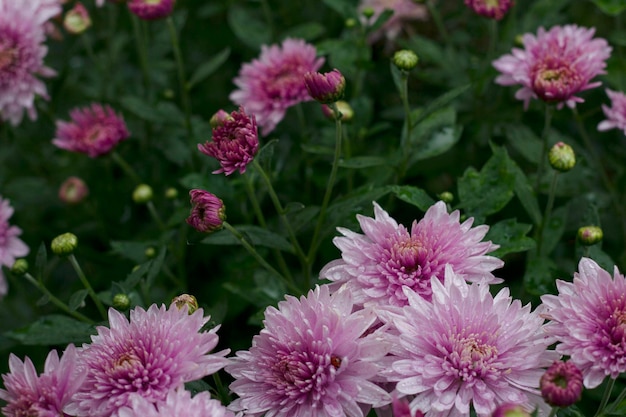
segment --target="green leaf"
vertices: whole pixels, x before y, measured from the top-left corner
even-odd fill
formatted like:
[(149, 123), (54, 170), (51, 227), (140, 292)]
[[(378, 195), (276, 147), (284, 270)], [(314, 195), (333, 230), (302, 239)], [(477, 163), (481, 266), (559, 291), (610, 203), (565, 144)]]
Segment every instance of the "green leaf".
[(348, 0), (323, 0), (324, 4), (338, 13), (345, 19), (352, 18), (358, 18), (357, 14), (356, 9), (353, 3)]
[(541, 246), (541, 251), (540, 255), (547, 257), (558, 244), (565, 230), (566, 222), (568, 215), (568, 205), (565, 205), (554, 210), (544, 226), (543, 234), (543, 242)]
[(260, 49), (261, 45), (268, 44), (271, 42), (271, 32), (264, 20), (259, 18), (259, 13), (248, 8), (245, 8), (235, 3), (229, 9), (227, 19), (230, 27), (234, 33), (243, 43), (256, 50)]
[(286, 39), (288, 37), (292, 38), (303, 39), (307, 41), (311, 41), (323, 35), (326, 31), (326, 27), (316, 22), (307, 22), (294, 27), (287, 30), (284, 35)]
[(358, 169), (384, 165), (388, 163), (388, 159), (383, 157), (369, 156), (363, 156), (359, 157), (354, 157), (349, 159), (341, 160), (338, 165), (343, 168)]
[(36, 257), (35, 266), (36, 280), (42, 280), (44, 276), (44, 273), (47, 262), (47, 255), (46, 246), (44, 242), (42, 242), (39, 247)]
[(50, 345), (66, 345), (70, 343), (79, 344), (85, 343), (90, 341), (90, 336), (96, 333), (95, 328), (90, 325), (66, 316), (60, 315), (48, 315), (40, 318), (33, 323), (23, 328), (5, 333), (7, 337), (14, 339), (25, 345), (49, 346)]
[(72, 294), (69, 300), (68, 305), (69, 309), (73, 311), (77, 310), (82, 304), (89, 292), (85, 289), (81, 289)]
[(360, 189), (345, 197), (336, 200), (328, 207), (326, 224), (331, 225), (328, 229), (331, 229), (340, 224), (347, 218), (352, 217), (366, 209), (370, 210), (373, 202), (392, 191), (392, 187), (387, 186), (373, 188), (365, 187)]
[(487, 234), (484, 239), (485, 241), (489, 240), (500, 246), (497, 250), (489, 253), (489, 255), (501, 258), (508, 253), (523, 252), (535, 248), (535, 240), (525, 235), (532, 229), (532, 225), (520, 223), (515, 219), (508, 219), (499, 222), (491, 226)]
[(542, 141), (531, 129), (524, 125), (507, 125), (505, 128), (505, 134), (511, 146), (523, 156), (526, 160), (535, 164), (538, 164), (541, 154), (543, 145)]
[[(233, 227), (245, 237), (247, 241), (253, 245), (262, 246), (289, 252), (293, 252), (292, 246), (284, 237), (260, 227), (252, 225), (239, 225)], [(200, 243), (215, 245), (239, 245), (240, 241), (228, 231), (224, 229), (215, 232), (203, 239)]]
[(553, 293), (555, 285), (555, 279), (553, 276), (553, 271), (556, 270), (556, 264), (548, 257), (533, 257), (527, 264), (523, 280), (526, 291), (532, 295), (539, 296), (546, 294)]
[(465, 86), (458, 87), (432, 100), (425, 108), (417, 109), (412, 112), (412, 120), (414, 127), (419, 125), (422, 121), (432, 114), (442, 109), (447, 106), (469, 89), (470, 85), (463, 85)]
[(214, 73), (219, 67), (227, 61), (230, 54), (230, 48), (226, 48), (207, 61), (199, 65), (194, 72), (190, 78), (187, 84), (187, 89), (190, 90), (199, 83), (203, 81), (208, 77)]
[(604, 13), (612, 16), (616, 16), (622, 13), (626, 8), (626, 0), (592, 0), (593, 3)]
[(392, 192), (401, 200), (413, 205), (417, 207), (421, 210), (425, 212), (434, 204), (435, 204), (435, 200), (430, 197), (425, 191), (417, 187), (411, 186), (399, 186), (397, 185), (392, 187)]
[(154, 282), (154, 281), (161, 270), (165, 257), (167, 250), (165, 246), (162, 246), (160, 249), (158, 254), (152, 261), (146, 276), (146, 285), (150, 288)]
[(146, 259), (145, 251), (152, 244), (149, 242), (121, 241), (110, 241), (113, 253), (115, 253), (138, 264), (144, 262)]
[(297, 209), (294, 208), (290, 209), (289, 206), (294, 203), (289, 203), (285, 209), (288, 220), (291, 225), (294, 232), (298, 232), (302, 229), (305, 230), (308, 228), (312, 228), (314, 225), (313, 219), (317, 216), (321, 208), (317, 206), (306, 206), (300, 205), (301, 207)]
[(440, 130), (435, 132), (419, 145), (416, 151), (412, 156), (411, 161), (414, 162), (438, 156), (446, 152), (454, 146), (460, 139), (463, 128), (455, 124), (455, 126), (447, 126)]
[(140, 265), (130, 273), (124, 281), (118, 284), (120, 286), (123, 288), (125, 293), (129, 293), (141, 280), (148, 272), (150, 269), (153, 261), (151, 260)]
[(335, 150), (331, 147), (324, 146), (320, 145), (301, 144), (301, 149), (306, 152), (309, 153), (323, 155), (333, 155)]
[(134, 115), (138, 117), (143, 120), (154, 122), (162, 122), (161, 115), (156, 109), (156, 108), (138, 97), (134, 96), (125, 96), (120, 99), (120, 103), (122, 107)]

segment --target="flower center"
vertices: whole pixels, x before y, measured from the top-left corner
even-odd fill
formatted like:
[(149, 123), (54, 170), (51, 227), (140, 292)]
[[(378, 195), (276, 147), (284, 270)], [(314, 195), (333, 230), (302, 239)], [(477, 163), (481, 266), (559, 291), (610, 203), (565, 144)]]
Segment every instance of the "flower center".
[(497, 359), (498, 355), (497, 347), (484, 342), (486, 335), (471, 334), (464, 337), (453, 337), (451, 341), (452, 343), (452, 350), (446, 359), (448, 371), (460, 379), (466, 381), (470, 382), (476, 379), (482, 379), (488, 374), (496, 370), (492, 363)]
[(420, 241), (412, 237), (407, 240), (398, 243), (393, 247), (394, 253), (394, 257), (402, 266), (403, 271), (408, 274), (412, 274), (412, 273), (420, 270), (421, 263), (427, 251), (422, 245)]
[(12, 42), (10, 38), (4, 38), (4, 40), (0, 34), (0, 79), (2, 78), (1, 73), (10, 71), (14, 67), (18, 60), (18, 50), (14, 42)]
[(576, 72), (566, 63), (560, 62), (556, 60), (548, 60), (532, 71), (533, 75), (533, 91), (543, 100), (548, 102), (561, 101), (566, 100), (579, 90), (582, 82), (580, 75)]

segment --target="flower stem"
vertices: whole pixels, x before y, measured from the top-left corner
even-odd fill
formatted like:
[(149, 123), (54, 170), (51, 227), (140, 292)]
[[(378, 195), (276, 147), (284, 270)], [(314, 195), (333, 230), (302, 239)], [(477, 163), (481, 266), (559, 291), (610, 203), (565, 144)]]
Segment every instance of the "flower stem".
[(542, 150), (540, 158), (538, 162), (537, 174), (535, 186), (535, 190), (538, 195), (539, 191), (540, 184), (543, 168), (548, 151), (548, 137), (551, 126), (552, 114), (552, 105), (545, 104), (545, 109), (544, 128), (542, 134)]
[[(407, 143), (411, 143), (412, 129), (413, 127), (410, 106), (408, 98), (408, 78), (409, 74), (408, 71), (400, 70), (402, 84), (400, 94), (404, 109), (405, 115), (406, 135), (404, 138), (405, 142), (401, 144), (401, 149), (407, 149)], [(405, 156), (402, 160), (398, 174), (398, 182), (405, 174), (409, 158), (410, 158), (411, 152), (404, 152)]]
[(541, 220), (538, 230), (537, 245), (537, 255), (541, 256), (541, 249), (542, 247), (544, 230), (545, 226), (550, 219), (551, 213), (553, 208), (557, 185), (559, 172), (555, 170), (554, 171), (549, 192), (548, 201), (545, 210), (544, 215)]
[(116, 151), (111, 151), (111, 155), (113, 159), (120, 167), (137, 185), (142, 183), (140, 178), (133, 169)]
[(106, 310), (93, 289), (85, 275), (82, 269), (75, 258), (74, 254), (69, 254), (68, 259), (78, 276), (81, 281), (87, 290), (90, 296), (94, 302), (102, 317), (106, 320), (107, 316)]
[[(335, 103), (329, 105), (335, 114), (336, 134), (334, 156), (330, 175), (328, 181), (314, 232), (307, 258), (310, 266), (312, 264), (319, 244), (319, 237), (326, 215), (327, 208), (331, 197), (333, 188), (336, 180), (342, 147), (342, 132), (341, 115)], [(310, 281), (306, 284), (310, 286)], [(307, 273), (307, 277), (311, 276)]]
[(555, 417), (559, 408), (560, 407), (553, 407), (551, 410), (549, 415), (547, 416), (550, 417)]
[(147, 201), (146, 205), (153, 219), (159, 228), (161, 232), (165, 232), (167, 229), (156, 209), (152, 201)]
[(604, 410), (609, 400), (615, 383), (615, 379), (611, 378), (610, 378), (608, 382), (599, 407), (594, 417), (599, 417), (604, 414)]
[(279, 272), (268, 263), (256, 250), (245, 238), (244, 236), (231, 225), (230, 225), (226, 220), (223, 224), (224, 228), (233, 234), (240, 242), (249, 253), (269, 272), (278, 278), (290, 289), (298, 294), (301, 292), (293, 283), (288, 280)]
[(177, 66), (178, 75), (182, 106), (185, 114), (185, 127), (191, 141), (193, 138), (193, 130), (191, 122), (191, 105), (186, 81), (184, 64), (175, 25), (172, 17), (170, 16), (166, 19), (169, 30), (173, 49)]
[(48, 297), (51, 302), (56, 306), (67, 314), (79, 320), (89, 324), (94, 324), (94, 321), (90, 319), (82, 314), (76, 311), (72, 310), (63, 302), (51, 293), (45, 286), (42, 282), (36, 280), (33, 276), (27, 273), (23, 276)]
[(141, 27), (141, 23), (138, 17), (131, 13), (131, 17), (136, 45), (137, 50), (139, 57), (140, 63), (143, 79), (144, 87), (146, 91), (146, 97), (150, 89), (151, 85), (146, 45), (146, 40), (142, 31)]
[(448, 33), (446, 29), (440, 14), (439, 13), (437, 6), (434, 5), (433, 0), (427, 0), (426, 3), (428, 10), (434, 21), (438, 31), (440, 35), (446, 44), (450, 46), (450, 38)]
[(624, 389), (618, 396), (612, 404), (605, 410), (605, 414), (609, 415), (613, 413), (614, 409), (622, 403), (626, 397), (626, 389)]

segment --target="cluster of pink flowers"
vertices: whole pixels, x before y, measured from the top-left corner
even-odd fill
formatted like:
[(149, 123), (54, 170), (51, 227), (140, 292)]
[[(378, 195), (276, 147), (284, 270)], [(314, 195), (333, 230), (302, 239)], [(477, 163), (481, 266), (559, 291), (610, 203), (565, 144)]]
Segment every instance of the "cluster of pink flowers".
[(29, 252), (29, 248), (19, 237), (23, 231), (18, 227), (10, 224), (9, 220), (15, 211), (8, 201), (0, 196), (0, 298), (6, 294), (8, 290), (8, 285), (2, 271), (2, 265), (11, 268), (15, 262), (17, 258), (26, 256)]

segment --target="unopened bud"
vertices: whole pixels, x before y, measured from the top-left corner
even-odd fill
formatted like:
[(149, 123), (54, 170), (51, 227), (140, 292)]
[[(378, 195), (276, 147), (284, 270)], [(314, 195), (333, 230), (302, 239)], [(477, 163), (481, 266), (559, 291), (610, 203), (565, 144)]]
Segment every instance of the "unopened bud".
[(177, 198), (178, 196), (178, 191), (177, 189), (173, 187), (170, 187), (166, 189), (165, 193), (165, 197), (168, 199), (172, 200)]
[(156, 255), (156, 251), (155, 248), (151, 247), (146, 248), (146, 249), (144, 253), (146, 257), (150, 259), (155, 257), (154, 256)]
[[(337, 109), (341, 115), (341, 122), (350, 122), (354, 116), (354, 112), (352, 108), (348, 102), (341, 100), (334, 103)], [(335, 120), (335, 112), (330, 106), (326, 104), (322, 104), (322, 111), (325, 116), (331, 120)]]
[(134, 202), (138, 204), (144, 204), (152, 200), (153, 196), (153, 192), (151, 187), (146, 184), (140, 184), (134, 189), (132, 196)]
[(438, 198), (442, 201), (448, 204), (452, 203), (454, 200), (454, 196), (451, 192), (445, 191), (438, 195)]
[(331, 71), (326, 73), (312, 72), (305, 73), (304, 80), (306, 88), (310, 96), (317, 101), (323, 104), (328, 104), (333, 103), (342, 98), (345, 90), (346, 81), (340, 70), (334, 69)]
[(603, 232), (601, 228), (597, 226), (585, 226), (578, 229), (577, 235), (580, 242), (585, 246), (590, 246), (598, 243), (602, 241), (603, 237)]
[(78, 243), (78, 240), (75, 234), (69, 233), (64, 233), (54, 238), (51, 243), (51, 249), (53, 253), (59, 256), (66, 256), (72, 254), (77, 247)]
[(117, 293), (119, 294), (115, 294), (112, 301), (113, 307), (117, 310), (123, 311), (127, 310), (130, 307), (131, 301), (127, 294), (121, 293)]
[(498, 406), (493, 412), (492, 417), (531, 417), (531, 414), (527, 411), (520, 405), (510, 403), (506, 403)]
[(84, 200), (89, 193), (89, 189), (83, 180), (77, 177), (73, 176), (66, 179), (60, 186), (58, 195), (60, 200), (68, 204), (77, 204)]
[(355, 27), (357, 23), (356, 19), (352, 18), (347, 18), (345, 22), (345, 27), (347, 28), (351, 28)]
[(22, 258), (23, 259), (17, 259), (14, 263), (11, 269), (12, 273), (17, 276), (21, 276), (25, 274), (28, 270), (29, 266), (27, 260)]
[(90, 27), (92, 23), (88, 12), (86, 8), (79, 2), (77, 2), (72, 9), (71, 9), (66, 13), (63, 21), (63, 25), (67, 32), (73, 34), (77, 35), (82, 33)]
[(220, 109), (210, 118), (209, 123), (212, 128), (215, 129), (219, 127), (224, 125), (225, 122), (229, 121), (233, 121), (234, 119), (231, 115), (222, 109)]
[(394, 65), (401, 70), (405, 71), (409, 71), (414, 68), (417, 64), (419, 59), (417, 55), (413, 51), (409, 50), (400, 50), (394, 53), (393, 60)]
[(580, 399), (583, 388), (583, 376), (581, 371), (571, 362), (556, 361), (550, 366), (542, 376), (540, 380), (541, 395), (548, 405), (559, 407), (568, 407), (574, 404)]
[(172, 300), (172, 304), (173, 304), (180, 310), (186, 305), (188, 309), (188, 314), (194, 313), (199, 307), (197, 300), (193, 295), (183, 294), (176, 297)]
[(576, 163), (575, 154), (572, 148), (568, 145), (562, 142), (558, 142), (550, 149), (548, 157), (551, 167), (561, 172), (566, 172), (570, 170), (574, 167)]
[(362, 14), (365, 18), (369, 19), (375, 14), (375, 10), (371, 7), (366, 7), (361, 12)]

